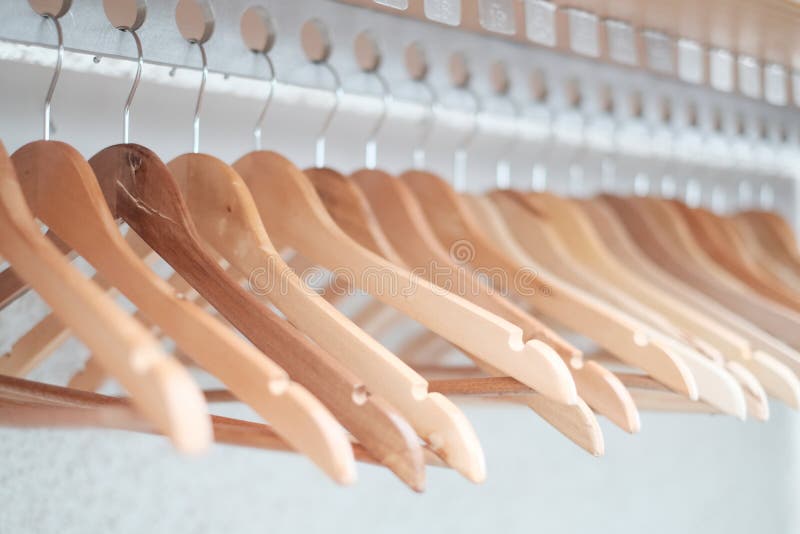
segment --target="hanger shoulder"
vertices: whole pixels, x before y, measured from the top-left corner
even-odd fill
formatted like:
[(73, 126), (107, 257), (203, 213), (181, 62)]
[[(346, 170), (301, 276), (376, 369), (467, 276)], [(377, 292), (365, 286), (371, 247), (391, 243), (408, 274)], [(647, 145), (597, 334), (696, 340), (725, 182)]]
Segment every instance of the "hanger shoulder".
[(535, 280), (519, 279), (527, 284), (519, 288), (523, 297), (537, 294), (545, 298), (530, 300), (532, 306), (561, 323), (585, 335), (630, 365), (644, 370), (674, 391), (696, 399), (697, 385), (689, 370), (681, 359), (670, 353), (656, 341), (650, 340), (643, 329), (603, 302), (551, 276), (534, 261), (515, 239), (511, 227), (506, 225), (513, 217), (513, 213), (504, 214), (500, 207), (503, 202), (516, 209), (521, 209), (512, 199), (495, 198), (480, 198), (475, 205), (483, 208), (474, 212), (482, 216), (483, 228), (515, 263), (510, 267), (515, 271), (527, 268), (535, 272)]
[(280, 364), (292, 378), (310, 390), (373, 453), (413, 487), (420, 487), (424, 476), (422, 453), (411, 428), (390, 409), (382, 399), (366, 396), (358, 379), (287, 323), (282, 321), (227, 275), (201, 243), (177, 183), (165, 165), (150, 150), (134, 145), (120, 145), (103, 150), (91, 159), (107, 197), (111, 198), (117, 214), (194, 288), (262, 352)]
[[(177, 344), (230, 387), (260, 414), (269, 420), (278, 422), (277, 428), (292, 442), (303, 448), (312, 436), (315, 447), (306, 448), (311, 458), (338, 480), (346, 482), (354, 477), (354, 461), (348, 458), (349, 448), (335, 421), (298, 386), (289, 382), (284, 371), (192, 304), (184, 300), (146, 266), (127, 245), (118, 230), (91, 167), (82, 158), (74, 163), (72, 172), (53, 165), (32, 169), (28, 194), (35, 194), (37, 212), (41, 218), (95, 266), (101, 274), (127, 295), (147, 317), (175, 340)], [(295, 418), (307, 418), (313, 421), (302, 427), (281, 422)], [(139, 164), (137, 153), (124, 162), (126, 170)], [(19, 157), (22, 162), (30, 162), (28, 153), (22, 148)], [(147, 212), (151, 206), (142, 201), (136, 208)], [(176, 214), (158, 213), (164, 216), (177, 220)], [(134, 187), (129, 185), (126, 194), (130, 194)], [(116, 175), (112, 169), (104, 169), (109, 174)], [(80, 215), (70, 219), (69, 212)]]
[(472, 480), (479, 481), (484, 477), (483, 458), (479, 443), (466, 417), (443, 397), (430, 395), (425, 380), (302, 282), (283, 260), (269, 239), (249, 190), (237, 172), (222, 161), (207, 155), (187, 154), (174, 159), (167, 165), (180, 187), (201, 236), (243, 276), (248, 277), (249, 284), (254, 293), (274, 303), (290, 321), (363, 380), (372, 392), (388, 400), (427, 442), (439, 441), (440, 452), (453, 466)]
[[(14, 170), (4, 150), (0, 149), (0, 213), (4, 219), (2, 225), (2, 253), (26, 282), (31, 284), (59, 317), (98, 355), (102, 364), (133, 396), (134, 402), (157, 427), (171, 437), (178, 447), (187, 451), (203, 450), (211, 440), (210, 428), (205, 403), (192, 379), (175, 360), (166, 356), (152, 337), (144, 328), (129, 317), (96, 287), (71, 266), (58, 250), (41, 234), (26, 203), (23, 190), (15, 177)], [(68, 163), (80, 157), (65, 145), (36, 143), (29, 155), (33, 160), (20, 158), (19, 162), (27, 181), (32, 182), (36, 156), (48, 156), (44, 159), (51, 164), (62, 163), (57, 154), (65, 154), (64, 163)], [(58, 166), (65, 176), (69, 170)], [(38, 190), (39, 195), (46, 196), (44, 191)]]
[(742, 282), (765, 297), (796, 312), (800, 310), (800, 298), (789, 288), (782, 284), (776, 284), (772, 280), (760, 273), (739, 254), (735, 248), (736, 241), (726, 234), (719, 226), (715, 216), (709, 212), (697, 209), (691, 209), (681, 203), (670, 203), (671, 207), (683, 216), (697, 241), (717, 263)]
[[(458, 250), (446, 251), (427, 222), (423, 210), (406, 184), (384, 173), (372, 171), (358, 171), (352, 178), (365, 193), (383, 228), (397, 247), (416, 269), (422, 269), (434, 262), (438, 268), (431, 281), (447, 282), (441, 275), (443, 271), (451, 274), (450, 284), (470, 284), (467, 278), (452, 277), (458, 270), (465, 271), (469, 258), (458, 257)], [(478, 285), (474, 279), (465, 294), (475, 303), (521, 327), (527, 339), (538, 338), (552, 345), (565, 361), (577, 364), (569, 370), (576, 383), (579, 395), (593, 407), (630, 432), (638, 431), (640, 424), (637, 410), (626, 390), (611, 373), (596, 365), (583, 366), (578, 351), (526, 313), (496, 293), (490, 293), (488, 286)]]
[(531, 365), (532, 359), (520, 355), (550, 351), (552, 358), (559, 358), (547, 345), (533, 342), (529, 345), (523, 342), (521, 329), (450, 293), (441, 291), (422, 279), (363, 248), (337, 227), (306, 177), (286, 160), (275, 154), (255, 151), (240, 159), (234, 167), (248, 184), (268, 232), (279, 234), (302, 254), (331, 269), (349, 269), (354, 284), (457, 344), (469, 348), (469, 352), (552, 398), (571, 404), (578, 398), (572, 382), (541, 383), (537, 367)]
[(352, 182), (339, 173), (327, 168), (311, 168), (304, 171), (313, 185), (315, 190), (328, 212), (340, 228), (364, 247), (385, 258), (392, 263), (399, 266), (405, 266), (404, 262), (382, 231), (361, 192)]
[[(790, 313), (756, 295), (749, 294), (744, 285), (735, 280), (730, 280), (730, 275), (703, 256), (702, 250), (685, 235), (687, 231), (684, 221), (670, 217), (660, 209), (660, 203), (646, 205), (639, 199), (626, 200), (603, 196), (602, 200), (612, 207), (637, 245), (658, 264), (744, 318), (794, 346), (800, 346), (799, 331)], [(655, 219), (656, 215), (664, 219), (659, 223)]]

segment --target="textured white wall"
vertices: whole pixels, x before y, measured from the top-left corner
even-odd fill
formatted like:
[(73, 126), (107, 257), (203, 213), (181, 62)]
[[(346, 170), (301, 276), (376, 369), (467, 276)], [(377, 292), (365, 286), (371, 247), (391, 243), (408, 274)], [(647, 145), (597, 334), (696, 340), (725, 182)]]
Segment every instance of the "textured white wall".
[[(308, 461), (291, 454), (271, 453), (220, 446), (201, 459), (178, 458), (162, 438), (117, 432), (0, 431), (0, 533), (145, 532), (159, 533), (342, 532), (526, 532), (705, 533), (792, 533), (800, 531), (796, 502), (800, 472), (797, 462), (799, 417), (773, 403), (771, 421), (764, 424), (703, 415), (644, 415), (642, 433), (633, 437), (602, 421), (607, 453), (594, 459), (573, 445), (531, 412), (520, 408), (465, 408), (481, 439), (487, 455), (489, 477), (485, 484), (474, 487), (449, 471), (431, 469), (426, 494), (414, 495), (380, 467), (360, 466), (358, 485), (344, 489), (332, 485)], [(120, 141), (120, 106), (127, 91), (127, 81), (65, 73), (53, 106), (58, 138), (73, 143), (87, 156), (106, 145)], [(190, 125), (194, 94), (188, 90), (159, 88), (145, 83), (134, 106), (132, 139), (153, 147), (167, 160), (190, 147)], [(40, 135), (40, 100), (50, 76), (48, 69), (0, 62), (0, 137), (10, 151)], [(203, 116), (203, 148), (228, 160), (251, 148), (247, 131), (259, 102), (210, 94)], [(299, 164), (310, 165), (318, 118), (301, 111), (276, 108), (270, 119), (264, 145), (286, 152)], [(331, 164), (348, 169), (359, 165), (362, 152), (360, 141), (371, 126), (344, 118), (336, 121), (330, 149)], [(0, 314), (0, 349), (4, 349), (46, 311), (38, 298), (31, 294)], [(32, 377), (61, 384), (85, 357), (85, 349), (72, 340)], [(406, 165), (411, 138), (408, 129), (390, 126), (380, 151), (381, 162), (395, 170)], [(226, 406), (223, 412), (248, 416), (245, 410)], [(434, 161), (443, 169), (448, 159), (441, 154)], [(487, 176), (492, 166), (488, 158), (483, 163)]]

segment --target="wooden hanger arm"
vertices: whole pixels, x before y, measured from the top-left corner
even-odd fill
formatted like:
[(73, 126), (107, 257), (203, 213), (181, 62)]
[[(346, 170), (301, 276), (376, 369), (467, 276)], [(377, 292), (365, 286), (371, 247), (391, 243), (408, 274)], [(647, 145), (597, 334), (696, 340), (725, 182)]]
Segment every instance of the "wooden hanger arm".
[(426, 381), (304, 284), (286, 264), (270, 242), (251, 197), (244, 183), (234, 170), (219, 160), (208, 155), (188, 154), (177, 158), (167, 165), (180, 185), (199, 232), (208, 243), (238, 271), (238, 275), (247, 277), (251, 292), (265, 301), (271, 301), (286, 315), (287, 319), (364, 381), (371, 392), (384, 398), (406, 418), (425, 441), (435, 443), (444, 458), (472, 481), (481, 481), (485, 475), (483, 455), (478, 440), (465, 416), (444, 397), (428, 394)]
[[(205, 403), (192, 379), (175, 360), (165, 355), (155, 339), (73, 268), (56, 248), (42, 236), (29, 208), (11, 162), (0, 145), (0, 211), (3, 217), (0, 251), (24, 281), (32, 286), (62, 320), (100, 357), (103, 364), (133, 396), (138, 408), (176, 443), (177, 448), (190, 452), (204, 450), (210, 441), (210, 426)], [(36, 165), (55, 165), (59, 160), (46, 147)], [(22, 164), (21, 169), (25, 179), (30, 180), (31, 166)]]
[(445, 251), (427, 222), (423, 211), (416, 199), (404, 182), (381, 172), (364, 170), (355, 173), (352, 178), (365, 195), (383, 230), (405, 260), (430, 281), (439, 285), (449, 282), (452, 286), (466, 288), (460, 293), (473, 302), (522, 328), (526, 339), (537, 338), (551, 345), (571, 365), (570, 371), (580, 396), (591, 406), (610, 418), (628, 432), (636, 432), (639, 428), (639, 418), (632, 400), (625, 389), (614, 377), (599, 366), (583, 366), (580, 352), (560, 337), (477, 278), (471, 278), (474, 274), (467, 270), (469, 258), (454, 257), (458, 251)]
[(233, 166), (247, 183), (270, 235), (278, 234), (301, 253), (331, 270), (347, 271), (354, 285), (399, 310), (506, 373), (534, 387), (543, 394), (564, 403), (574, 403), (578, 398), (573, 382), (541, 383), (540, 368), (534, 364), (540, 358), (533, 353), (550, 353), (551, 357), (557, 359), (557, 355), (543, 343), (535, 341), (523, 343), (521, 330), (478, 307), (421, 279), (360, 246), (343, 232), (330, 217), (307, 178), (287, 161), (272, 153), (254, 152), (241, 159)]
[(359, 380), (331, 357), (290, 325), (279, 318), (229, 277), (203, 247), (176, 182), (164, 164), (146, 148), (135, 145), (119, 145), (104, 150), (93, 157), (91, 162), (114, 212), (123, 218), (133, 230), (262, 352), (272, 358), (287, 371), (292, 379), (306, 387), (377, 457), (414, 488), (421, 488), (424, 482), (424, 469), (421, 450), (412, 429), (379, 397), (371, 397)]
[[(503, 249), (504, 254), (494, 253), (485, 260), (502, 266), (508, 272), (515, 273), (513, 289), (519, 297), (524, 299), (540, 312), (556, 321), (589, 337), (596, 343), (612, 352), (628, 364), (641, 368), (676, 392), (697, 399), (697, 385), (689, 370), (683, 362), (655, 342), (649, 339), (644, 330), (603, 302), (560, 281), (539, 267), (512, 237), (505, 225), (502, 213), (491, 198), (475, 197), (470, 201), (476, 215), (480, 216), (485, 230)], [(476, 247), (476, 256), (481, 253)]]

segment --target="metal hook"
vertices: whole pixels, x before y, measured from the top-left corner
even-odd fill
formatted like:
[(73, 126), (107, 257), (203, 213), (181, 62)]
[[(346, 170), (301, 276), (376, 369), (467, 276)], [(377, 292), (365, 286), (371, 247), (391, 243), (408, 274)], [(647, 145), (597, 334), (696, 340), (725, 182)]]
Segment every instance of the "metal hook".
[(253, 131), (255, 150), (262, 150), (262, 131), (267, 112), (271, 104), (274, 94), (277, 82), (276, 74), (273, 62), (267, 53), (262, 53), (268, 65), (270, 73), (270, 89), (263, 108), (258, 118)]
[(423, 169), (426, 164), (426, 148), (431, 134), (434, 128), (436, 120), (436, 114), (438, 103), (438, 95), (432, 84), (426, 80), (420, 80), (420, 85), (426, 89), (429, 95), (428, 108), (428, 112), (424, 122), (424, 128), (423, 133), (420, 137), (419, 141), (413, 152), (413, 164), (415, 169)]
[(521, 107), (514, 99), (510, 98), (508, 99), (513, 111), (514, 123), (514, 127), (512, 135), (509, 141), (498, 156), (496, 166), (496, 185), (498, 189), (506, 189), (510, 188), (511, 172), (510, 163), (507, 159), (520, 140), (520, 124), (522, 112)]
[(51, 139), (51, 124), (50, 120), (51, 112), (51, 103), (62, 68), (64, 50), (63, 33), (59, 20), (51, 15), (46, 14), (42, 16), (49, 20), (54, 24), (57, 34), (58, 41), (57, 54), (57, 62), (45, 100), (44, 109), (43, 137), (46, 142)]
[(328, 129), (340, 105), (343, 94), (343, 90), (340, 77), (337, 72), (327, 61), (318, 63), (329, 71), (335, 83), (335, 102), (327, 116), (317, 137), (315, 149), (315, 167), (320, 168), (325, 166), (326, 134)]
[(208, 74), (208, 65), (206, 52), (202, 42), (194, 40), (189, 42), (198, 46), (201, 54), (202, 64), (202, 76), (193, 119), (193, 153), (199, 153), (200, 129), (200, 112)]
[(467, 150), (474, 140), (479, 132), (480, 128), (479, 118), (483, 110), (482, 100), (476, 92), (470, 88), (465, 88), (466, 92), (472, 97), (474, 103), (473, 118), (473, 126), (470, 131), (459, 143), (454, 153), (453, 162), (454, 188), (458, 191), (463, 191), (466, 181)]
[(384, 76), (376, 70), (371, 72), (380, 83), (382, 88), (382, 99), (383, 105), (381, 115), (371, 131), (365, 145), (365, 167), (370, 170), (375, 169), (377, 162), (377, 135), (385, 122), (388, 115), (388, 110), (392, 100), (391, 91), (388, 82)]
[(125, 104), (123, 112), (123, 143), (129, 143), (130, 117), (130, 109), (141, 79), (143, 67), (143, 50), (141, 41), (135, 29), (120, 28), (121, 31), (128, 32), (133, 36), (137, 50), (137, 70), (135, 76), (134, 81)]

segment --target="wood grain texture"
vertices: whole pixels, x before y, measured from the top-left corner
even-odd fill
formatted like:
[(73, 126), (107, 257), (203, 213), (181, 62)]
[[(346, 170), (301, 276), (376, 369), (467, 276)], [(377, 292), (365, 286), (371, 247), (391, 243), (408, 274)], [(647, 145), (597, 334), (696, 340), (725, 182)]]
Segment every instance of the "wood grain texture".
[(235, 163), (234, 167), (245, 180), (258, 205), (261, 216), (269, 233), (330, 270), (348, 270), (354, 284), (387, 304), (396, 308), (494, 367), (534, 387), (543, 394), (563, 403), (571, 404), (577, 401), (577, 393), (574, 387), (565, 387), (563, 382), (541, 383), (538, 366), (531, 365), (532, 359), (524, 355), (534, 352), (550, 352), (553, 359), (559, 358), (549, 347), (538, 341), (523, 342), (521, 329), (451, 293), (446, 292), (364, 248), (344, 233), (331, 218), (307, 177), (286, 159), (272, 152), (261, 151), (248, 154)]
[(278, 362), (294, 380), (308, 388), (365, 447), (416, 490), (424, 485), (424, 466), (421, 448), (413, 431), (383, 399), (370, 396), (361, 381), (293, 327), (278, 317), (229, 277), (203, 247), (176, 182), (165, 165), (150, 151), (138, 145), (120, 145), (103, 150), (91, 160), (109, 206), (195, 289), (262, 352)]
[[(638, 247), (658, 265), (743, 318), (771, 334), (794, 348), (800, 347), (800, 317), (749, 291), (747, 287), (714, 263), (691, 237), (690, 231), (682, 220), (664, 211), (662, 203), (648, 203), (646, 199), (625, 199), (602, 195), (601, 199), (613, 209)], [(800, 362), (780, 354), (773, 354), (797, 373), (800, 369)]]
[(473, 277), (468, 260), (457, 263), (457, 259), (441, 245), (429, 224), (419, 203), (404, 182), (380, 171), (364, 170), (354, 174), (352, 178), (364, 193), (384, 232), (409, 265), (433, 283), (463, 288), (460, 292), (465, 298), (522, 328), (526, 340), (535, 338), (552, 345), (565, 361), (565, 365), (574, 364), (573, 368), (566, 367), (576, 384), (579, 395), (590, 405), (597, 408), (628, 432), (637, 432), (640, 427), (639, 417), (632, 400), (623, 386), (615, 383), (613, 376), (598, 365), (583, 366), (579, 351), (531, 316), (510, 302), (484, 282)]
[[(18, 163), (21, 181), (17, 181), (12, 163), (0, 144), (0, 251), (26, 283), (30, 284), (52, 309), (98, 357), (100, 363), (130, 392), (137, 407), (158, 429), (168, 435), (179, 449), (188, 452), (199, 452), (207, 447), (211, 439), (211, 430), (205, 403), (195, 383), (181, 365), (164, 353), (158, 343), (143, 327), (130, 317), (97, 287), (85, 279), (40, 232), (29, 205), (38, 211), (42, 203), (68, 204), (69, 197), (52, 194), (36, 170), (40, 166), (53, 169), (61, 176), (70, 174), (71, 159), (62, 157), (61, 147), (74, 154), (74, 149), (60, 143), (36, 142), (38, 150), (33, 161), (15, 158), (14, 165)], [(63, 186), (66, 181), (51, 180), (52, 185)], [(67, 195), (81, 194), (67, 187)]]
[[(451, 465), (473, 481), (481, 481), (485, 475), (485, 464), (480, 444), (468, 420), (456, 406), (442, 396), (428, 393), (425, 380), (302, 282), (283, 260), (273, 245), (261, 221), (256, 204), (242, 178), (227, 164), (208, 155), (188, 154), (171, 161), (169, 166), (183, 193), (196, 226), (204, 239), (238, 271), (238, 277), (247, 277), (253, 292), (265, 301), (271, 302), (286, 315), (288, 320), (365, 382), (370, 391), (390, 402), (426, 442), (434, 444), (436, 449)], [(252, 280), (253, 273), (258, 273), (260, 279)]]
[[(569, 281), (600, 298), (606, 299), (649, 327), (648, 336), (662, 343), (681, 358), (693, 374), (698, 387), (699, 398), (726, 413), (741, 418), (746, 418), (746, 398), (738, 383), (724, 367), (724, 359), (716, 348), (693, 338), (674, 326), (671, 318), (681, 316), (681, 310), (671, 313), (661, 293), (644, 281), (639, 281), (634, 273), (629, 273), (606, 248), (589, 220), (569, 201), (549, 193), (524, 194), (509, 191), (505, 193), (525, 208), (517, 215), (524, 220), (516, 234), (520, 241), (530, 254), (540, 253), (544, 249), (551, 249), (557, 260), (546, 267), (554, 269), (572, 266)], [(526, 239), (525, 231), (532, 233), (538, 231), (545, 239)], [(511, 226), (517, 221), (508, 221)], [(683, 324), (693, 324), (690, 320)]]
[[(486, 213), (487, 220), (482, 221), (484, 226), (491, 225), (493, 232), (490, 239), (466, 203), (442, 180), (431, 174), (414, 171), (404, 174), (401, 178), (415, 194), (440, 242), (448, 245), (467, 238), (472, 247), (474, 264), (486, 268), (502, 268), (514, 283), (507, 287), (497, 286), (498, 291), (513, 291), (540, 312), (605, 346), (631, 361), (638, 361), (640, 365), (650, 366), (649, 371), (672, 386), (674, 390), (692, 396), (696, 396), (696, 386), (688, 370), (682, 364), (653, 344), (642, 347), (635, 343), (637, 329), (596, 300), (585, 298), (542, 269), (527, 256), (508, 257), (510, 251), (505, 249), (505, 245), (511, 245), (510, 236), (499, 218), (489, 219), (490, 213)], [(503, 241), (504, 250), (497, 247)], [(519, 276), (526, 273), (534, 276)]]
[[(638, 272), (652, 284), (673, 295), (708, 319), (716, 322), (719, 326), (744, 340), (750, 349), (746, 355), (736, 350), (731, 352), (723, 351), (724, 356), (737, 362), (760, 380), (764, 380), (764, 384), (769, 394), (793, 407), (797, 405), (798, 398), (790, 392), (800, 390), (797, 386), (798, 379), (790, 369), (762, 351), (758, 358), (754, 357), (752, 348), (772, 347), (774, 351), (787, 353), (788, 357), (794, 357), (794, 351), (722, 306), (712, 299), (662, 269), (641, 251), (633, 241), (613, 210), (599, 199), (587, 199), (580, 202), (584, 211), (591, 219), (594, 225), (603, 230), (600, 234), (609, 248), (619, 260)], [(757, 412), (762, 415), (766, 412), (759, 407)], [(734, 375), (742, 379), (740, 371)]]

